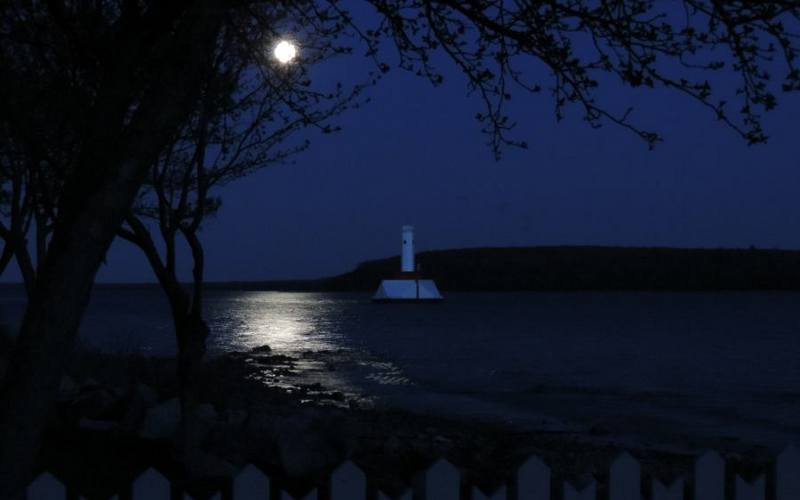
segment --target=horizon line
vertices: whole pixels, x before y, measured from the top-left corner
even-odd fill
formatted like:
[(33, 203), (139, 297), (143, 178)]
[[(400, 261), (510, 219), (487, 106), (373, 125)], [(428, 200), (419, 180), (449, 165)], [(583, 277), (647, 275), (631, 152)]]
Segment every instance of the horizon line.
[[(745, 247), (721, 247), (640, 246), (589, 244), (550, 244), (547, 245), (470, 246), (466, 247), (420, 250), (417, 254), (436, 252), (459, 251), (467, 250), (555, 248), (584, 248), (659, 250), (729, 251), (759, 251), (782, 252), (800, 252), (800, 249), (772, 247), (768, 248), (752, 245)], [(314, 278), (273, 278), (251, 279), (232, 279), (210, 280), (204, 281), (204, 285), (212, 285), (284, 283), (300, 283), (317, 282), (346, 274), (355, 270), (364, 263), (384, 260), (401, 257), (398, 253), (390, 256), (371, 258), (359, 262), (351, 270)], [(111, 286), (161, 286), (157, 280), (151, 281), (95, 281), (94, 285)], [(0, 281), (0, 286), (25, 286), (23, 281)], [(192, 282), (188, 281), (184, 284), (191, 286)]]

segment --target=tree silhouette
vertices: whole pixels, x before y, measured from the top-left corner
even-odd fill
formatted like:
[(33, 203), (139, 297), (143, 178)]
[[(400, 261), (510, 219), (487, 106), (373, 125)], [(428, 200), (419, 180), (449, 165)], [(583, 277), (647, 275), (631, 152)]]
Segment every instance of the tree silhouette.
[[(614, 0), (599, 2), (580, 0), (521, 1), (477, 0), (468, 2), (416, 0), (410, 1), (368, 0), (379, 14), (379, 22), (368, 29), (352, 24), (382, 69), (390, 66), (381, 61), (381, 45), (390, 40), (401, 67), (440, 84), (443, 76), (432, 63), (432, 53), (443, 52), (468, 78), (469, 89), (481, 98), (485, 110), (476, 115), (489, 139), (492, 150), (498, 156), (503, 145), (527, 146), (525, 142), (508, 135), (514, 125), (507, 113), (513, 91), (550, 92), (558, 120), (570, 104), (580, 107), (585, 120), (595, 128), (609, 121), (634, 132), (651, 147), (662, 139), (656, 131), (643, 129), (632, 120), (632, 108), (616, 110), (614, 104), (596, 97), (601, 83), (632, 88), (669, 88), (709, 109), (712, 117), (724, 123), (751, 144), (765, 142), (768, 137), (762, 126), (763, 113), (776, 107), (778, 92), (800, 90), (800, 73), (796, 60), (800, 43), (800, 4), (791, 0), (761, 1), (682, 0), (668, 3), (655, 0)], [(715, 75), (722, 73), (739, 81), (733, 95), (728, 97), (721, 85), (714, 85)], [(540, 71), (523, 70), (533, 62)]]
[[(3, 242), (3, 249), (0, 255), (0, 275), (4, 272), (14, 256), (20, 240), (27, 232), (31, 218), (29, 216), (31, 204), (28, 192), (25, 188), (27, 176), (26, 171), (14, 149), (7, 140), (0, 148), (0, 217), (0, 238)], [(7, 138), (7, 133), (0, 139)]]
[(15, 498), (31, 472), (46, 420), (51, 412), (61, 375), (69, 354), (98, 269), (113, 238), (129, 209), (155, 156), (192, 111), (198, 91), (197, 76), (209, 67), (210, 48), (215, 43), (223, 21), (218, 12), (178, 2), (153, 4), (144, 12), (131, 2), (115, 3), (4, 2), (0, 11), (0, 56), (3, 120), (15, 143), (32, 144), (49, 136), (61, 122), (68, 123), (73, 148), (60, 150), (64, 176), (51, 238), (28, 301), (14, 353), (7, 368), (0, 398), (0, 425), (4, 430), (0, 450), (0, 497)]
[[(153, 165), (143, 190), (118, 234), (142, 250), (166, 296), (170, 307), (177, 341), (181, 408), (181, 429), (178, 446), (188, 474), (197, 475), (200, 471), (200, 452), (194, 415), (198, 400), (197, 387), (198, 369), (205, 352), (209, 329), (203, 317), (204, 277), (204, 252), (200, 233), (204, 223), (215, 215), (221, 206), (219, 189), (262, 168), (285, 162), (308, 147), (309, 141), (293, 137), (310, 127), (326, 132), (334, 130), (329, 120), (351, 106), (357, 105), (363, 85), (358, 84), (346, 90), (339, 85), (329, 92), (319, 92), (308, 85), (308, 69), (333, 55), (327, 51), (305, 55), (295, 66), (283, 67), (273, 61), (247, 59), (239, 60), (227, 50), (220, 50), (215, 61), (215, 68), (202, 90), (198, 109)], [(193, 269), (190, 289), (185, 288), (178, 275), (178, 241), (181, 237), (188, 245)]]
[[(37, 273), (46, 253), (49, 235), (51, 231), (61, 175), (53, 169), (41, 153), (47, 148), (37, 147), (36, 151), (26, 152), (23, 147), (10, 143), (9, 134), (3, 134), (4, 143), (0, 150), (0, 238), (3, 242), (3, 250), (0, 256), (0, 275), (6, 269), (12, 258), (16, 259), (28, 296), (32, 293)], [(34, 234), (34, 244), (35, 254), (32, 256), (28, 243), (28, 236), (32, 230)]]

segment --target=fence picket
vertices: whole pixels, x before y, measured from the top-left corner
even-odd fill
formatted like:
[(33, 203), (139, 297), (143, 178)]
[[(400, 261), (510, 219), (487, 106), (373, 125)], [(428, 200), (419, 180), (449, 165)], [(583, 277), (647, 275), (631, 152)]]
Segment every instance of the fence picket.
[(334, 470), (331, 476), (331, 500), (364, 500), (366, 497), (366, 478), (364, 472), (357, 466), (351, 462), (347, 461)]
[(685, 484), (683, 479), (678, 479), (674, 481), (668, 486), (664, 485), (660, 480), (654, 478), (652, 485), (652, 494), (653, 500), (684, 500), (684, 490)]
[(594, 480), (591, 480), (579, 490), (571, 484), (567, 482), (564, 483), (564, 500), (596, 500), (596, 484)]
[(696, 461), (695, 468), (695, 481), (694, 498), (706, 500), (724, 500), (724, 469), (725, 465), (721, 457), (715, 452), (707, 452)]
[(550, 500), (550, 490), (551, 472), (549, 467), (541, 461), (538, 457), (532, 456), (524, 463), (519, 468), (517, 472), (518, 498), (521, 500)]
[[(461, 470), (445, 460), (439, 460), (417, 476), (413, 488), (396, 497), (367, 488), (368, 481), (364, 472), (355, 464), (349, 461), (343, 463), (332, 472), (323, 494), (327, 500), (366, 500), (369, 492), (371, 500), (457, 500), (463, 494), (475, 500), (504, 500), (510, 495), (519, 500), (552, 500), (552, 472), (549, 466), (534, 455), (517, 468), (514, 479), (488, 494), (476, 487), (462, 487)], [(800, 449), (790, 445), (776, 459), (774, 470), (774, 490), (764, 474), (749, 482), (739, 476), (735, 476), (732, 491), (733, 498), (726, 497), (726, 464), (718, 453), (710, 451), (697, 458), (694, 467), (694, 484), (690, 499), (702, 500), (767, 500), (767, 492), (770, 500), (800, 500)], [(642, 500), (642, 476), (640, 462), (628, 453), (622, 453), (610, 464), (606, 493), (602, 491), (606, 500)], [(253, 465), (246, 465), (232, 480), (229, 498), (233, 500), (268, 500), (274, 488), (269, 477)], [(124, 498), (135, 500), (168, 500), (173, 493), (170, 481), (155, 469), (149, 468), (122, 490)], [(69, 489), (55, 477), (46, 471), (29, 484), (26, 490), (26, 500), (65, 500)], [(650, 500), (685, 500), (687, 479), (683, 477), (667, 485), (657, 479), (653, 479), (649, 495), (644, 495)], [(594, 480), (589, 479), (576, 486), (568, 482), (563, 482), (563, 500), (597, 500), (598, 486)], [(296, 499), (284, 491), (279, 491), (278, 500), (318, 500), (319, 494), (316, 489)], [(212, 500), (220, 500), (224, 495), (217, 491)]]
[(763, 474), (751, 482), (746, 481), (739, 476), (736, 477), (735, 488), (736, 491), (735, 496), (735, 500), (765, 500), (765, 478)]
[(800, 499), (800, 450), (796, 447), (791, 445), (778, 456), (776, 463), (776, 500), (791, 500)]
[(445, 460), (440, 459), (429, 468), (424, 474), (422, 485), (423, 489), (420, 496), (425, 500), (457, 500), (460, 496), (460, 473), (457, 468)]
[(140, 475), (132, 484), (132, 500), (169, 500), (171, 494), (169, 481), (155, 469), (150, 468)]
[(622, 453), (612, 464), (610, 468), (609, 491), (609, 496), (610, 500), (640, 500), (641, 494), (641, 468), (639, 462), (628, 453)]
[(66, 497), (66, 488), (59, 480), (49, 473), (44, 472), (37, 477), (27, 488), (27, 496), (28, 500), (40, 500), (63, 499)]
[(495, 490), (492, 494), (488, 495), (484, 494), (479, 488), (474, 487), (472, 491), (472, 500), (506, 500), (507, 496), (507, 491), (506, 486), (503, 485)]
[(268, 500), (270, 489), (270, 481), (269, 477), (256, 467), (252, 465), (247, 465), (237, 474), (232, 483), (232, 491), (234, 500)]

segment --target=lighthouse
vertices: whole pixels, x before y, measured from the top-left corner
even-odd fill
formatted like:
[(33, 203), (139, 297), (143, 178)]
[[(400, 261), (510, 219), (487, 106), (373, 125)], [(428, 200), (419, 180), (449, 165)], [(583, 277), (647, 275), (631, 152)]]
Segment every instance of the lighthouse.
[(434, 281), (430, 279), (426, 279), (416, 269), (415, 264), (414, 241), (414, 227), (409, 225), (404, 225), (402, 229), (401, 270), (395, 277), (382, 281), (373, 297), (373, 301), (378, 302), (430, 302), (441, 301), (442, 297), (439, 292)]

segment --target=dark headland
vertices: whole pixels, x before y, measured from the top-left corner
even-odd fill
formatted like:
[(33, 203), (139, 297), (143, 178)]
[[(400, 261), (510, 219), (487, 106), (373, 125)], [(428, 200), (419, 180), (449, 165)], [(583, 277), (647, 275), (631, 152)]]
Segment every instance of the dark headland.
[[(444, 291), (561, 291), (584, 290), (637, 290), (690, 291), (719, 290), (800, 290), (800, 251), (793, 250), (741, 249), (695, 249), (651, 247), (541, 246), (533, 247), (476, 248), (428, 251), (417, 254), (417, 261), (423, 274), (435, 280)], [(210, 287), (261, 290), (334, 291), (374, 291), (382, 279), (394, 275), (400, 267), (399, 256), (362, 262), (352, 271), (336, 276), (313, 280), (226, 282), (212, 283)]]

